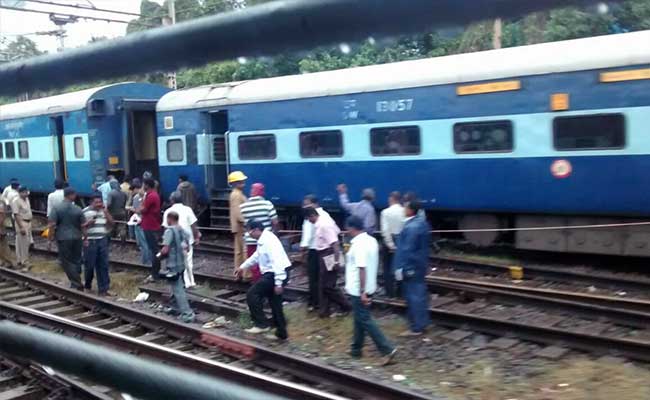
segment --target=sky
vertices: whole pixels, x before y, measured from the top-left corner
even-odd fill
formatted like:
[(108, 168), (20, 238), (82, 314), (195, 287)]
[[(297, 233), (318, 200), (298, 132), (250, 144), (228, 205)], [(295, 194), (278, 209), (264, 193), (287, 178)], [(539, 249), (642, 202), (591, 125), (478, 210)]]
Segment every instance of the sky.
[[(35, 32), (52, 31), (58, 27), (49, 19), (49, 15), (18, 11), (0, 9), (0, 40), (12, 41), (20, 34), (27, 34), (27, 37), (36, 42), (40, 50), (51, 52), (57, 52), (58, 45), (56, 37), (43, 35), (34, 35)], [(112, 38), (122, 36), (126, 33), (127, 24), (80, 20), (79, 22), (66, 25), (67, 36), (65, 40), (65, 48), (78, 47), (84, 45), (94, 37), (107, 37)], [(44, 0), (58, 3), (88, 5), (90, 1), (95, 7), (128, 12), (138, 13), (140, 8), (140, 0)], [(49, 11), (79, 15), (91, 15), (97, 17), (128, 21), (137, 17), (132, 16), (92, 11), (27, 2), (24, 2), (24, 8)], [(0, 0), (1, 5), (10, 5), (16, 0)], [(161, 4), (163, 0), (155, 0)]]

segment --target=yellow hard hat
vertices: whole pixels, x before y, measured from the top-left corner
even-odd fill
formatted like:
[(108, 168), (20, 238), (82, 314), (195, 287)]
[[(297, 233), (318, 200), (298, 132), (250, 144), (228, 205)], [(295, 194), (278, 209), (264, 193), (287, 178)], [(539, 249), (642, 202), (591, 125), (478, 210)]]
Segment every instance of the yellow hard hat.
[(228, 175), (228, 184), (236, 182), (244, 181), (249, 178), (242, 172), (240, 171), (234, 171)]

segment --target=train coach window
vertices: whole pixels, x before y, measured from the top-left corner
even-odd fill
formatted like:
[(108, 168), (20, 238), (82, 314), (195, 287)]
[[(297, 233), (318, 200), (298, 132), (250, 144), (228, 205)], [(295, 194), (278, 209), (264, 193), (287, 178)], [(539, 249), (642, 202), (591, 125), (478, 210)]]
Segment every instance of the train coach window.
[(0, 159), (3, 159), (4, 157), (4, 148), (1, 142), (0, 145)]
[(621, 114), (599, 114), (597, 115), (584, 115), (578, 116), (558, 117), (554, 119), (554, 130), (553, 134), (554, 146), (556, 150), (588, 150), (611, 149), (622, 149), (625, 145), (625, 117)]
[(269, 134), (242, 136), (238, 138), (238, 154), (240, 160), (254, 160), (275, 159), (277, 154), (276, 147), (276, 142), (275, 135)]
[(371, 152), (373, 156), (392, 156), (421, 154), (421, 147), (420, 128), (417, 126), (404, 126), (402, 127), (372, 128), (370, 132), (371, 140)]
[(80, 159), (84, 157), (84, 146), (83, 137), (75, 137), (74, 140), (74, 154), (75, 158)]
[(342, 131), (338, 130), (331, 131), (326, 131), (304, 132), (300, 133), (300, 149), (301, 157), (305, 158), (324, 157), (339, 157), (343, 155)]
[(166, 145), (167, 149), (167, 162), (181, 162), (184, 160), (183, 141), (180, 139), (171, 139), (167, 141)]
[(6, 159), (15, 159), (15, 146), (13, 142), (6, 142), (5, 145), (5, 153)]
[(19, 141), (18, 144), (19, 158), (22, 159), (28, 159), (29, 157), (29, 145), (27, 141)]
[(453, 129), (454, 149), (456, 153), (496, 152), (509, 152), (513, 150), (513, 129), (511, 121), (487, 121), (483, 122), (459, 123), (455, 124)]

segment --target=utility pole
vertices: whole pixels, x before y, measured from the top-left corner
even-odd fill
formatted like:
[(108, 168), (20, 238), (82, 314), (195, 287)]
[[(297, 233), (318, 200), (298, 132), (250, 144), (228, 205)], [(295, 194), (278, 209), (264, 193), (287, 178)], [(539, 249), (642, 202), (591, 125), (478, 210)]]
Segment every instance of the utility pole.
[(497, 18), (494, 22), (493, 41), (493, 48), (496, 49), (501, 49), (502, 47), (502, 20), (501, 18)]
[[(168, 0), (168, 11), (169, 17), (163, 19), (163, 25), (173, 25), (176, 23), (175, 0)], [(168, 87), (172, 89), (177, 89), (176, 72), (171, 72), (167, 74)]]

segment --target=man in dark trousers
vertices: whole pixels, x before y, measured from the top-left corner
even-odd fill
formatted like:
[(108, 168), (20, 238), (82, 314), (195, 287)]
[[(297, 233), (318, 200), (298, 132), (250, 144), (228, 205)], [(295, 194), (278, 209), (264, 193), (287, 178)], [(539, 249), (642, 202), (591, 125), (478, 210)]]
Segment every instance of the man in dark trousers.
[(421, 206), (417, 199), (412, 198), (405, 203), (405, 211), (406, 219), (404, 227), (399, 236), (397, 248), (394, 258), (394, 268), (397, 280), (402, 279), (402, 291), (407, 303), (407, 313), (410, 329), (399, 335), (403, 337), (422, 335), (430, 323), (429, 310), (429, 295), (425, 279), (427, 273), (431, 244), (430, 228), (424, 216), (419, 213)]
[(243, 264), (236, 269), (235, 275), (238, 279), (242, 278), (244, 271), (257, 264), (262, 276), (247, 292), (247, 301), (254, 326), (245, 331), (252, 334), (257, 334), (269, 331), (269, 325), (263, 309), (264, 298), (268, 299), (271, 309), (276, 330), (275, 338), (285, 341), (288, 337), (285, 317), (283, 311), (283, 291), (289, 279), (289, 274), (287, 270), (291, 264), (282, 244), (275, 234), (270, 229), (266, 229), (262, 221), (252, 220), (247, 225), (248, 233), (257, 240), (257, 248), (254, 254), (247, 259)]
[(109, 238), (110, 227), (113, 223), (112, 216), (105, 207), (102, 198), (101, 193), (97, 193), (92, 197), (90, 206), (83, 210), (84, 217), (86, 221), (86, 228), (84, 234), (84, 288), (89, 291), (92, 290), (92, 282), (95, 275), (97, 276), (97, 287), (99, 296), (108, 296), (110, 284), (109, 267)]
[(82, 230), (85, 226), (85, 219), (81, 208), (74, 204), (77, 196), (76, 191), (71, 187), (64, 188), (64, 201), (59, 204), (52, 209), (49, 218), (49, 239), (48, 248), (51, 247), (51, 243), (56, 237), (58, 248), (58, 254), (60, 263), (70, 282), (71, 287), (78, 290), (83, 291), (84, 287), (81, 280), (83, 234)]
[(370, 312), (373, 294), (377, 291), (377, 276), (379, 260), (379, 247), (376, 239), (364, 232), (364, 224), (362, 219), (356, 216), (350, 216), (346, 222), (348, 233), (351, 238), (350, 247), (346, 256), (345, 290), (350, 297), (352, 303), (354, 318), (354, 331), (350, 354), (354, 358), (362, 357), (362, 351), (366, 334), (368, 334), (374, 342), (378, 350), (382, 355), (381, 365), (388, 365), (393, 359), (397, 351), (395, 347), (388, 341), (379, 327), (374, 321)]
[[(304, 218), (300, 245), (303, 255), (304, 260), (306, 257), (306, 262), (308, 274), (309, 287), (308, 310), (313, 311), (319, 308), (319, 296), (320, 298), (319, 286), (320, 266), (318, 253), (315, 244), (315, 226), (306, 218)], [(305, 195), (303, 202), (303, 209), (311, 208), (315, 209), (318, 214), (327, 218), (332, 218), (319, 204), (318, 198), (314, 195)]]
[[(306, 208), (304, 211), (305, 216), (314, 226), (314, 247), (318, 253), (319, 263), (319, 317), (324, 318), (345, 315), (351, 310), (351, 306), (341, 291), (337, 286), (338, 273), (342, 268), (342, 257), (338, 237), (340, 230), (332, 218), (328, 215), (321, 215), (313, 208)], [(340, 311), (330, 315), (330, 303), (334, 303), (338, 305)]]
[(159, 281), (160, 259), (154, 256), (158, 253), (161, 227), (161, 203), (159, 195), (156, 189), (156, 180), (149, 178), (144, 180), (145, 197), (140, 207), (136, 210), (141, 216), (141, 221), (140, 226), (144, 233), (148, 248), (152, 257), (152, 263), (151, 276), (147, 279), (150, 281)]

